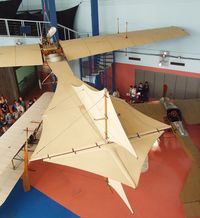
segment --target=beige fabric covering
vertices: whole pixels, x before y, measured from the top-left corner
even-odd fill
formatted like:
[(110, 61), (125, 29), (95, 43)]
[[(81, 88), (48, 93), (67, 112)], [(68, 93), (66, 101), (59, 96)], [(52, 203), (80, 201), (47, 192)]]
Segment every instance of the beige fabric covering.
[(24, 45), (8, 46), (0, 47), (0, 67), (7, 67), (22, 66), (41, 65), (43, 64), (41, 53), (39, 45), (35, 44), (33, 45)]
[(188, 33), (182, 29), (177, 27), (166, 27), (164, 28), (150, 29), (146, 30), (134, 31), (126, 33), (122, 33), (118, 34), (98, 36), (71, 40), (61, 41), (60, 43), (68, 60), (69, 61), (84, 57), (90, 56), (107, 52), (113, 51), (130, 47), (143, 45), (157, 42), (165, 40), (173, 39), (181, 37), (188, 35)]
[(159, 136), (163, 133), (163, 130), (169, 128), (169, 126), (148, 117), (137, 111), (124, 101), (116, 98), (112, 98), (112, 103), (121, 123), (123, 130), (129, 139), (129, 142), (137, 155), (137, 158), (129, 151), (115, 142), (106, 142), (91, 116), (90, 111), (80, 99), (73, 87), (80, 86), (84, 83), (74, 77), (70, 68), (66, 61), (62, 61), (55, 63), (49, 63), (52, 70), (56, 75), (58, 79), (58, 86), (53, 99), (44, 116), (43, 130), (40, 141), (32, 157), (32, 160), (43, 159), (46, 161), (65, 165), (89, 171), (112, 179), (118, 181), (135, 188), (137, 186), (143, 163), (150, 149)]

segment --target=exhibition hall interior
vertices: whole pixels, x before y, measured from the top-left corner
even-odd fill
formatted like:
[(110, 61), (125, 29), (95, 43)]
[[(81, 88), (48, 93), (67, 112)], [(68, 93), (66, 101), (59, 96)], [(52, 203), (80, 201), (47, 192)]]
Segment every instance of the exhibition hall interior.
[(38, 0), (0, 0), (0, 218), (56, 218), (186, 218), (200, 218), (200, 47), (199, 12), (200, 4), (199, 0), (167, 0)]

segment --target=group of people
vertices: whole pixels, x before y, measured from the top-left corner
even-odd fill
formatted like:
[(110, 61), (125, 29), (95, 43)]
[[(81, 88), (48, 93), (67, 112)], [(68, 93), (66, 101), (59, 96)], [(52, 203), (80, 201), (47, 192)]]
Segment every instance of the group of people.
[(17, 101), (16, 99), (12, 105), (8, 105), (8, 102), (6, 98), (4, 98), (1, 94), (0, 99), (0, 137), (3, 133), (7, 132), (6, 131), (27, 109), (28, 108), (36, 101), (36, 97), (32, 99), (27, 102), (24, 101), (22, 97), (19, 97)]
[(148, 81), (145, 81), (145, 83), (140, 82), (139, 85), (135, 85), (135, 86), (130, 85), (129, 90), (128, 94), (127, 92), (127, 96), (131, 97), (130, 98), (130, 103), (134, 103), (145, 102), (149, 100), (149, 85)]

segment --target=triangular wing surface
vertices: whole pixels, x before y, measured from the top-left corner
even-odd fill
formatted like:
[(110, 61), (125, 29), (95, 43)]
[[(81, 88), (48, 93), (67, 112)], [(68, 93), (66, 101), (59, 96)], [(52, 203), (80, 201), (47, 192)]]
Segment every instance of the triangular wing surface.
[(150, 149), (163, 132), (164, 131), (158, 132), (145, 136), (141, 138), (136, 138), (131, 140), (131, 143), (134, 144), (134, 147), (139, 158), (135, 158), (130, 152), (114, 143), (102, 146), (80, 151), (75, 153), (71, 152), (72, 153), (65, 154), (58, 156), (50, 157), (43, 160), (49, 162), (73, 167), (91, 172), (120, 182), (134, 188), (137, 186), (141, 172), (142, 166), (148, 153)]
[(118, 117), (129, 139), (131, 139), (137, 137), (141, 138), (144, 136), (155, 132), (158, 131), (158, 132), (172, 127), (168, 125), (167, 125), (148, 116), (142, 113), (129, 105), (128, 103), (121, 99), (117, 98), (111, 97), (112, 101), (112, 103), (118, 115)]
[(120, 182), (110, 179), (108, 179), (108, 183), (118, 194), (127, 206), (131, 212), (132, 214), (133, 212), (132, 208), (131, 206), (126, 195), (122, 185)]
[(42, 65), (43, 63), (40, 46), (37, 44), (33, 44), (35, 45), (26, 45), (6, 46), (1, 46), (0, 49), (0, 66), (3, 67), (25, 66), (38, 65)]
[[(101, 134), (109, 142), (114, 142), (118, 144), (126, 149), (136, 157), (138, 157), (137, 156), (125, 133), (116, 113), (109, 95), (106, 90), (98, 91), (90, 89), (89, 87), (84, 84), (80, 85), (82, 86), (77, 87), (73, 87), (79, 97), (80, 100), (83, 104), (87, 110), (91, 118)], [(106, 134), (106, 130), (107, 132), (107, 136), (105, 136)]]
[(68, 152), (72, 152), (72, 149), (76, 150), (86, 148), (92, 146), (96, 146), (96, 144), (104, 144), (105, 141), (94, 124), (72, 86), (79, 86), (83, 83), (75, 77), (72, 72), (67, 62), (61, 61), (62, 62), (50, 63), (48, 64), (57, 77), (58, 78), (57, 87), (55, 94), (52, 101), (47, 110), (44, 116), (43, 123), (43, 129), (40, 141), (33, 155), (32, 154), (32, 159), (41, 159), (46, 157), (49, 155), (56, 155), (62, 153)]
[(69, 61), (89, 56), (100, 54), (117, 50), (135, 46), (139, 46), (156, 42), (173, 39), (186, 36), (188, 33), (182, 29), (178, 27), (166, 27), (164, 28), (160, 28), (144, 30), (116, 34), (90, 37), (71, 40), (61, 41), (60, 43), (62, 47), (66, 57)]

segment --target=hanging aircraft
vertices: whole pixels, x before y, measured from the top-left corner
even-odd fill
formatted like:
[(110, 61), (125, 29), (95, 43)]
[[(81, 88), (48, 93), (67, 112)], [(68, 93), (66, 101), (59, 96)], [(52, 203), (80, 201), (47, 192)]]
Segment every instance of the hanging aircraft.
[[(44, 113), (43, 120), (43, 128), (40, 140), (32, 156), (30, 161), (43, 160), (48, 162), (70, 166), (98, 174), (107, 178), (109, 185), (113, 187), (125, 202), (129, 209), (133, 212), (132, 208), (126, 196), (121, 183), (129, 186), (133, 188), (137, 187), (143, 164), (153, 144), (162, 134), (170, 126), (155, 120), (141, 113), (136, 110), (123, 100), (109, 96), (107, 90), (98, 91), (83, 82), (74, 76), (68, 62), (74, 60), (85, 57), (126, 48), (136, 46), (172, 39), (183, 37), (189, 35), (186, 31), (177, 27), (166, 27), (161, 28), (121, 33), (117, 34), (82, 38), (52, 43), (48, 40), (44, 40), (41, 45), (28, 45), (8, 46), (0, 47), (0, 67), (6, 67), (36, 65), (42, 65), (45, 61), (57, 78), (57, 89), (48, 107)], [(6, 171), (10, 163), (16, 155), (21, 145), (16, 146), (14, 142), (8, 145), (3, 141), (10, 137), (8, 132), (5, 136), (0, 138), (0, 156), (4, 157), (1, 161), (0, 181), (2, 180)], [(10, 193), (8, 191), (4, 196), (4, 185), (2, 184), (0, 191), (1, 205)], [(50, 38), (55, 32), (55, 28), (48, 35)], [(9, 131), (14, 131), (18, 126), (12, 126)], [(11, 191), (15, 183), (13, 182), (9, 190)], [(7, 150), (13, 150), (12, 154)]]
[(167, 113), (167, 117), (166, 115), (168, 121), (171, 125), (174, 131), (176, 131), (182, 136), (188, 136), (188, 134), (185, 128), (184, 127), (182, 120), (182, 115), (180, 110), (174, 103), (169, 100), (171, 99), (165, 98), (161, 98), (160, 102), (162, 103)]

